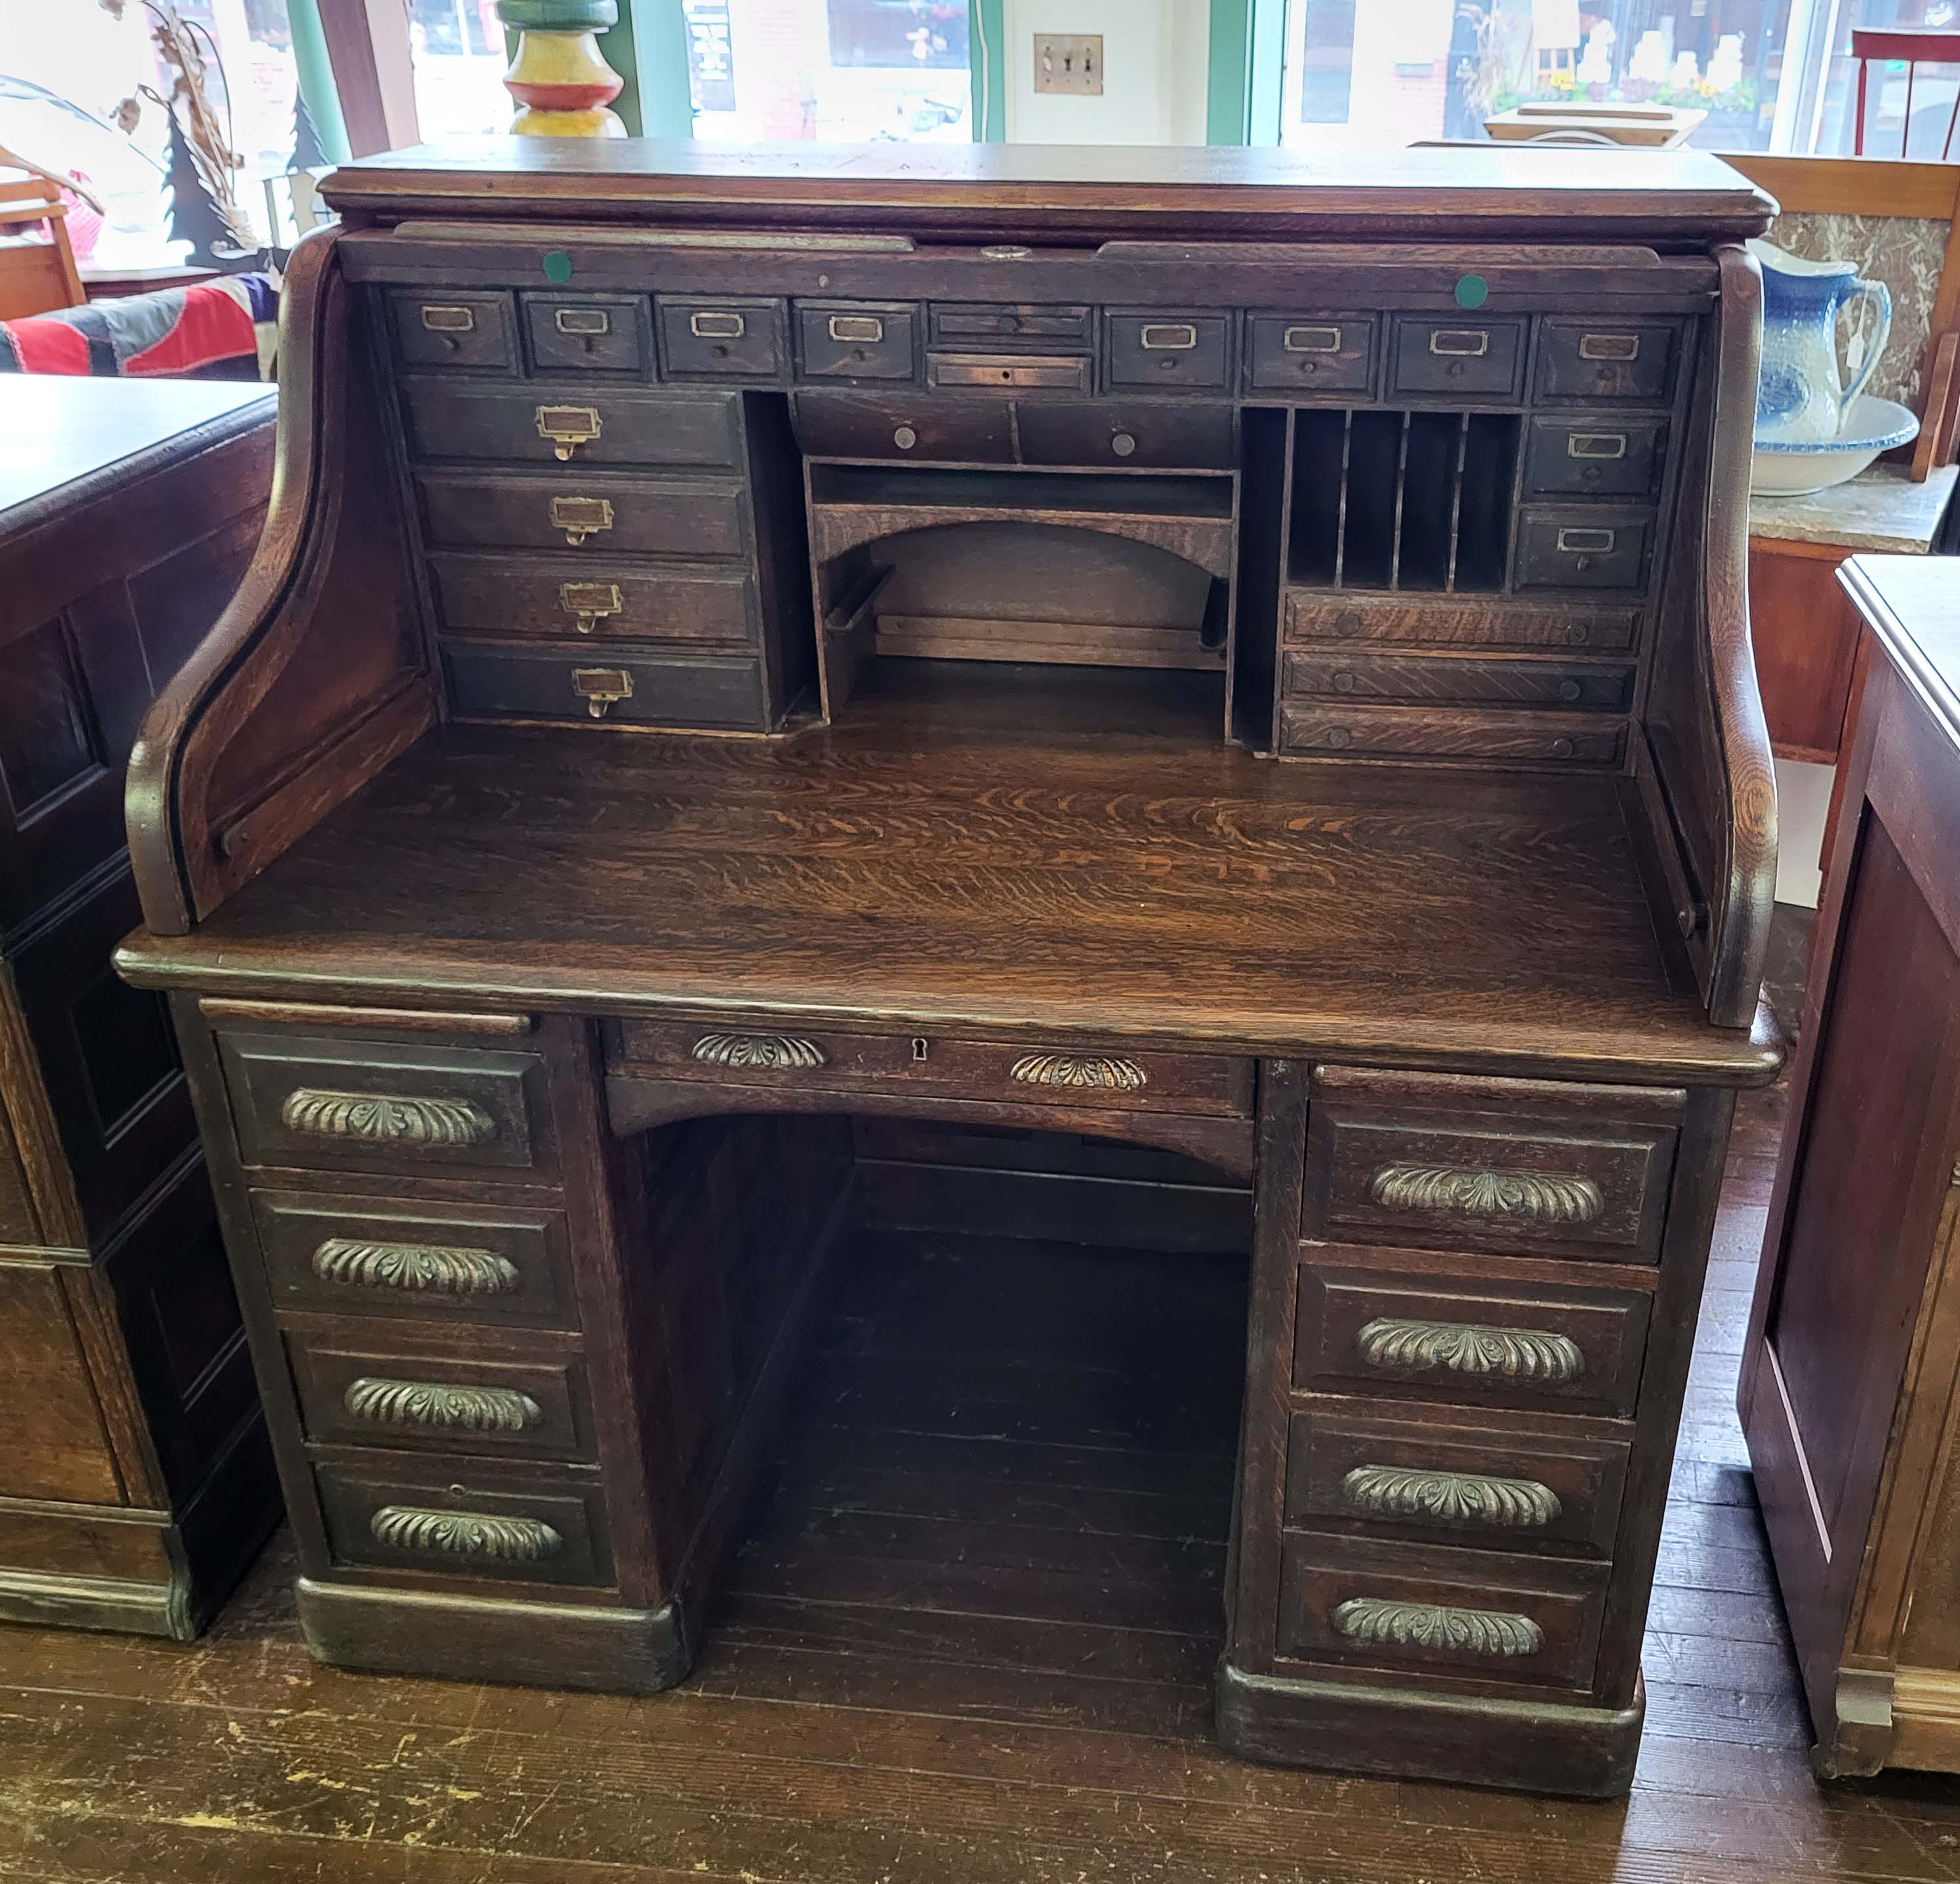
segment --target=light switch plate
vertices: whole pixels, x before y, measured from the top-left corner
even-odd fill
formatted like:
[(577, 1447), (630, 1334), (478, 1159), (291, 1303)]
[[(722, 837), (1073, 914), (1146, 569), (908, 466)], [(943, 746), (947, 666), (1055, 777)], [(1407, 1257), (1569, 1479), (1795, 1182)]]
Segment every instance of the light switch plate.
[(1038, 93), (1102, 95), (1103, 90), (1103, 39), (1101, 34), (1069, 35), (1036, 33), (1034, 45), (1034, 91)]

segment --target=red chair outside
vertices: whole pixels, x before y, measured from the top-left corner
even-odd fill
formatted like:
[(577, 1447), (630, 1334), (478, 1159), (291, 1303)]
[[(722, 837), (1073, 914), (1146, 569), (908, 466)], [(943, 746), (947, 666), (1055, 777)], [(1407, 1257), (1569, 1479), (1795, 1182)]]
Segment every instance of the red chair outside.
[[(1906, 158), (1911, 129), (1911, 103), (1917, 64), (1960, 64), (1960, 32), (1854, 29), (1851, 35), (1851, 56), (1859, 62), (1854, 125), (1854, 155), (1864, 155), (1869, 62), (1873, 59), (1904, 62), (1907, 67), (1907, 88), (1899, 156)], [(1960, 113), (1960, 91), (1956, 92), (1939, 161), (1949, 161)]]

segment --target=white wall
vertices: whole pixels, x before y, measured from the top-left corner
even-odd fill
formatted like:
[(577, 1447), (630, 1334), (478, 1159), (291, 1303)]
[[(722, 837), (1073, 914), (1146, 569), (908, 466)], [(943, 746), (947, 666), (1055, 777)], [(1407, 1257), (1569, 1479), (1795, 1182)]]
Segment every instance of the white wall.
[[(1208, 75), (1209, 8), (1196, 0), (1004, 0), (1006, 137), (1012, 142), (1122, 145), (1201, 145), (1205, 142)], [(1099, 97), (1034, 92), (1034, 37), (1045, 32), (1102, 35), (1105, 91)]]
[(1778, 794), (1779, 842), (1777, 901), (1815, 909), (1822, 889), (1818, 861), (1834, 770), (1831, 766), (1777, 759), (1774, 763)]

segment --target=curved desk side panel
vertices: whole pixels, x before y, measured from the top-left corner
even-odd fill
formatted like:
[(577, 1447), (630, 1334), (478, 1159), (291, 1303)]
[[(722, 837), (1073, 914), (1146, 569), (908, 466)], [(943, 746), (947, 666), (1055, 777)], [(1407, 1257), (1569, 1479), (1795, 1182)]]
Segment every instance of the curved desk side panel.
[(281, 323), (282, 396), (276, 469), (265, 533), (244, 582), (218, 623), (146, 715), (130, 759), (128, 807), (132, 858), (146, 923), (156, 933), (183, 934), (426, 730), (437, 714), (436, 695), (413, 607), (399, 503), (377, 403), (364, 394), (366, 339), (339, 264), (334, 234), (323, 231), (295, 249), (286, 281)]

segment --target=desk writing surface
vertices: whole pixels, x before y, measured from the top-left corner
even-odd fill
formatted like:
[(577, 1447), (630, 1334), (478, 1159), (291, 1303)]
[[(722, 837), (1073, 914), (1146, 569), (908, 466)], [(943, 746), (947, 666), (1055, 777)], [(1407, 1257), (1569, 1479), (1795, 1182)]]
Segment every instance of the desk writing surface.
[(1526, 1068), (1615, 1073), (1640, 1051), (1650, 1071), (1723, 1080), (1768, 1077), (1776, 1056), (1760, 1038), (1707, 1026), (1691, 993), (1669, 981), (1612, 781), (1500, 780), (1394, 768), (1284, 768), (1215, 744), (1215, 713), (1160, 675), (961, 670), (900, 661), (830, 729), (772, 740), (660, 735), (592, 742), (562, 730), (454, 726), (427, 737), (186, 937), (132, 937), (121, 963), (139, 981), (194, 980), (205, 991), (469, 999), (595, 1012), (781, 1012), (873, 1024), (1015, 1027), (1217, 1042), (1274, 1053), (1379, 1051), (1407, 1064), (1494, 1055)]

